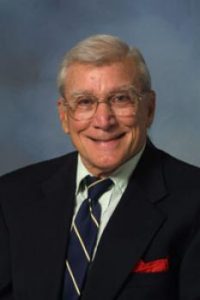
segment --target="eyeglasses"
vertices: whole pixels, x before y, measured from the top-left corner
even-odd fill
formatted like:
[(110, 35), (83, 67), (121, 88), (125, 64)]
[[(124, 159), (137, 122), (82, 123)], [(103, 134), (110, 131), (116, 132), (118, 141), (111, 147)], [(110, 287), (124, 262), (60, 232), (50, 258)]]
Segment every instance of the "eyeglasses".
[(98, 106), (100, 103), (104, 103), (108, 105), (113, 113), (117, 116), (122, 117), (127, 117), (136, 115), (138, 110), (139, 103), (143, 97), (146, 92), (142, 93), (137, 92), (134, 86), (131, 86), (124, 88), (109, 94), (105, 99), (101, 100), (94, 96), (88, 93), (77, 94), (69, 101), (65, 100), (64, 103), (69, 109), (69, 112), (72, 118), (76, 120), (86, 120), (90, 119), (94, 116)]

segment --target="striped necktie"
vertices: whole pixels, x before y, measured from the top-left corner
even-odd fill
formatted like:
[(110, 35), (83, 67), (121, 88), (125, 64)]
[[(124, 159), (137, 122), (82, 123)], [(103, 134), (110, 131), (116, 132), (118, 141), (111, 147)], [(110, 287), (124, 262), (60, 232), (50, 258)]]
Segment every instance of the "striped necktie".
[(88, 175), (84, 180), (86, 185), (88, 189), (88, 195), (87, 199), (83, 201), (77, 214), (72, 225), (67, 255), (66, 264), (64, 283), (63, 300), (75, 300), (79, 299), (83, 290), (84, 284), (86, 277), (89, 265), (92, 260), (93, 252), (96, 243), (99, 226), (100, 222), (101, 212), (101, 208), (98, 199), (113, 183), (111, 179), (101, 179), (94, 177)]

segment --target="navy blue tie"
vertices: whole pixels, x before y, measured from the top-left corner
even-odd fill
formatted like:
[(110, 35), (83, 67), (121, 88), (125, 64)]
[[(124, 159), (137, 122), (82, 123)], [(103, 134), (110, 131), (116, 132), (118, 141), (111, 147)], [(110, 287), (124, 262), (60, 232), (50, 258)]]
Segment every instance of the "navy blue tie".
[(111, 179), (101, 179), (94, 177), (88, 176), (84, 179), (85, 183), (88, 188), (88, 195), (87, 199), (83, 201), (72, 225), (67, 255), (66, 264), (66, 268), (64, 282), (63, 300), (77, 300), (81, 295), (84, 285), (88, 269), (91, 261), (92, 261), (93, 251), (96, 243), (99, 226), (100, 222), (101, 212), (101, 208), (98, 199), (113, 183)]

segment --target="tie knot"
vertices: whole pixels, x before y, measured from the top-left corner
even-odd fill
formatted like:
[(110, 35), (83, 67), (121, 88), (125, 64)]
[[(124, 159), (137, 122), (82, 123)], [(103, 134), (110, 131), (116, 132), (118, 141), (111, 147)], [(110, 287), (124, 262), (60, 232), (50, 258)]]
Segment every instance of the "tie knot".
[(86, 175), (85, 182), (88, 189), (88, 196), (91, 200), (92, 203), (96, 202), (101, 195), (108, 190), (108, 189), (113, 183), (113, 181), (109, 178), (104, 178), (104, 179), (96, 177), (93, 177), (89, 175), (87, 177)]

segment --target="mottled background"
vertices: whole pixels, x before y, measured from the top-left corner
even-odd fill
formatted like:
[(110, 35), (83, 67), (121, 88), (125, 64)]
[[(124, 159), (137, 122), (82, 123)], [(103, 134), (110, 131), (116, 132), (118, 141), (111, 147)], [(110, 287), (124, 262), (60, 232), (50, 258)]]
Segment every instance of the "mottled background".
[(156, 144), (174, 155), (191, 163), (200, 165), (200, 137), (199, 133), (200, 99), (200, 0), (194, 0), (72, 0), (0, 0), (0, 148), (0, 174), (7, 172), (31, 163), (61, 155), (73, 149), (68, 138), (62, 131), (57, 117), (56, 102), (58, 95), (55, 80), (60, 60), (64, 53), (78, 41), (92, 34), (103, 33), (113, 34), (118, 36), (141, 49), (151, 70), (153, 86), (157, 93), (158, 104), (155, 122), (150, 133), (152, 139)]

